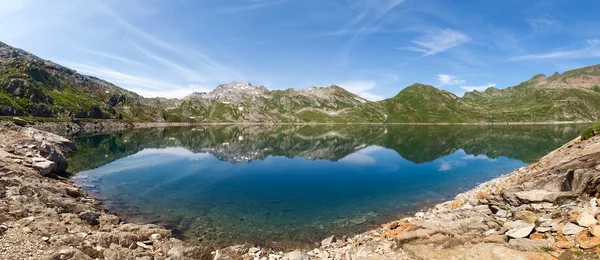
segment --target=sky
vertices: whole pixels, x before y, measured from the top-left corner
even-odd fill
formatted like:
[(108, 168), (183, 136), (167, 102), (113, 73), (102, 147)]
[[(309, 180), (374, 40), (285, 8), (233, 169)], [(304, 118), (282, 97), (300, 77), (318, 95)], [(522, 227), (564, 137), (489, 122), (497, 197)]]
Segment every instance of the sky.
[(0, 41), (74, 69), (83, 74), (96, 76), (145, 96), (182, 97), (194, 91), (209, 91), (220, 84), (235, 81), (263, 85), (270, 89), (305, 88), (311, 86), (339, 85), (354, 93), (373, 101), (391, 97), (406, 87), (417, 82), (431, 85), (461, 95), (466, 91), (483, 90), (491, 86), (502, 88), (516, 85), (540, 73), (549, 74), (600, 63), (600, 1), (592, 0), (570, 1), (564, 0), (297, 0), (61, 0), (0, 0)]

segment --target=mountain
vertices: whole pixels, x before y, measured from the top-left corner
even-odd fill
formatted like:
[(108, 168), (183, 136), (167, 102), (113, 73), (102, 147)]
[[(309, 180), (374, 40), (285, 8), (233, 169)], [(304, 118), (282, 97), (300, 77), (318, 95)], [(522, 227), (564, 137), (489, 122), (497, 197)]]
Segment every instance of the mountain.
[(249, 83), (235, 82), (220, 85), (210, 92), (193, 93), (181, 99), (146, 98), (97, 78), (80, 74), (73, 70), (0, 42), (0, 116), (20, 116), (67, 119), (78, 118), (111, 119), (132, 121), (175, 122), (243, 122), (266, 123), (302, 123), (307, 122), (330, 123), (364, 122), (379, 123), (431, 123), (446, 122), (451, 123), (502, 122), (593, 121), (600, 117), (600, 65), (582, 68), (548, 76), (540, 74), (516, 86), (503, 89), (489, 88), (483, 92), (473, 91), (459, 97), (449, 92), (418, 83), (405, 88), (393, 97), (377, 102), (370, 102), (338, 86), (320, 87), (311, 87), (304, 89), (269, 90), (263, 86), (255, 86)]

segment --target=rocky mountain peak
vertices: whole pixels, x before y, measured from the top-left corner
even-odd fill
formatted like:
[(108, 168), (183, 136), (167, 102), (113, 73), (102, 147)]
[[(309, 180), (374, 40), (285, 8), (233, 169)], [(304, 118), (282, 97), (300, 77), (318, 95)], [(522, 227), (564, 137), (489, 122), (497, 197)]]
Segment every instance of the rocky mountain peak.
[(252, 97), (265, 97), (269, 91), (263, 86), (255, 86), (248, 82), (237, 82), (233, 82), (219, 85), (212, 91), (208, 93), (198, 95), (203, 98), (220, 100), (221, 101), (237, 102), (241, 102), (245, 99)]

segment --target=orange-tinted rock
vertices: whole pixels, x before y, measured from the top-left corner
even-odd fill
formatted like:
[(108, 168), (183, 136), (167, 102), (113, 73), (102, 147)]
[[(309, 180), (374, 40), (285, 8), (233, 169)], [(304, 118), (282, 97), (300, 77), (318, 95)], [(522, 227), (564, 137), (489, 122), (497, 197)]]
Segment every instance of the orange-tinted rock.
[(561, 249), (569, 249), (573, 247), (574, 245), (574, 243), (565, 239), (566, 240), (561, 240), (554, 243), (554, 247)]
[(456, 200), (455, 200), (451, 202), (449, 206), (452, 209), (457, 209), (462, 207), (463, 205), (464, 207), (464, 203), (460, 201)]
[(534, 234), (530, 234), (529, 238), (532, 239), (544, 239), (545, 237), (545, 235), (541, 233), (532, 233)]
[(479, 200), (485, 199), (489, 192), (486, 190), (484, 191), (480, 191), (476, 193), (476, 198)]
[(593, 237), (589, 236), (592, 234), (587, 230), (585, 230), (578, 233), (575, 238), (576, 243), (582, 248), (584, 249), (588, 249), (593, 248), (599, 245), (600, 245), (600, 237)]
[(391, 229), (387, 231), (383, 234), (382, 233), (381, 238), (385, 239), (388, 238), (392, 238), (396, 237), (405, 231), (411, 230), (415, 228), (415, 225), (405, 220), (404, 220), (399, 223), (398, 222), (394, 222), (392, 223), (396, 223), (397, 226), (393, 229)]
[(394, 222), (390, 223), (388, 228), (391, 229), (396, 229), (399, 225), (399, 223), (397, 222)]
[(591, 231), (592, 235), (596, 237), (600, 237), (600, 225), (597, 225), (593, 227), (592, 226)]

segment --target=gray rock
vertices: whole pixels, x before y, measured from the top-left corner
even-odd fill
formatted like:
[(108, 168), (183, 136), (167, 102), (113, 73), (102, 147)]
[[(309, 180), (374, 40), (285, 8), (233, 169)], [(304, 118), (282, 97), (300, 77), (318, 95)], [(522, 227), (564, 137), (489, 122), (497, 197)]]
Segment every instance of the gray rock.
[(40, 141), (42, 142), (38, 145), (38, 149), (42, 157), (55, 163), (55, 167), (54, 171), (61, 174), (66, 172), (66, 170), (68, 167), (68, 162), (64, 155), (57, 151), (52, 144), (46, 141)]
[(282, 259), (285, 260), (309, 260), (309, 256), (305, 253), (301, 251), (297, 250), (290, 252), (285, 254)]
[(577, 219), (577, 223), (579, 226), (586, 227), (590, 227), (596, 224), (597, 224), (597, 220), (595, 219), (593, 215), (588, 212), (585, 211), (580, 214), (580, 215)]
[(514, 193), (514, 196), (522, 202), (525, 203), (553, 202), (555, 202), (561, 199), (573, 197), (573, 194), (569, 192), (552, 192), (544, 190), (530, 190), (526, 191), (522, 191)]
[(84, 260), (89, 259), (91, 260), (92, 258), (81, 251), (75, 248), (64, 248), (50, 255), (47, 259), (56, 260), (68, 259), (79, 260)]
[(34, 169), (40, 173), (40, 175), (45, 176), (46, 176), (53, 172), (55, 167), (55, 163), (51, 161), (43, 159), (44, 160), (39, 160), (39, 157), (38, 160), (34, 160), (32, 165)]
[(532, 232), (535, 227), (535, 224), (528, 224), (528, 225), (521, 227), (512, 229), (506, 232), (505, 234), (510, 237), (515, 238), (522, 238), (526, 237)]
[(509, 214), (508, 211), (501, 209), (499, 210), (494, 214), (498, 217), (503, 218), (507, 218)]
[(539, 226), (541, 227), (536, 227), (535, 230), (540, 233), (543, 233), (551, 231), (553, 229), (550, 227), (545, 227)]
[(23, 127), (30, 123), (29, 122), (21, 118), (17, 117), (13, 117), (13, 123), (19, 126), (22, 126)]
[(517, 221), (508, 221), (504, 223), (503, 227), (507, 229), (515, 229), (525, 227), (531, 225), (531, 223), (528, 223), (524, 221), (520, 220), (515, 220)]
[(551, 248), (553, 244), (549, 241), (544, 239), (536, 239), (534, 240), (522, 238), (517, 238), (519, 239), (513, 239), (509, 241), (509, 247), (510, 247), (517, 250), (529, 252), (534, 251), (542, 251), (546, 248)]
[(79, 218), (87, 222), (88, 224), (93, 226), (98, 225), (100, 224), (99, 219), (100, 214), (93, 212), (91, 212), (87, 211), (89, 212), (84, 212), (80, 214), (79, 213)]
[(325, 247), (329, 246), (335, 242), (335, 236), (333, 235), (321, 241), (321, 247)]
[(586, 229), (572, 223), (568, 223), (566, 224), (565, 224), (562, 230), (563, 234), (566, 235), (575, 235), (580, 232)]

